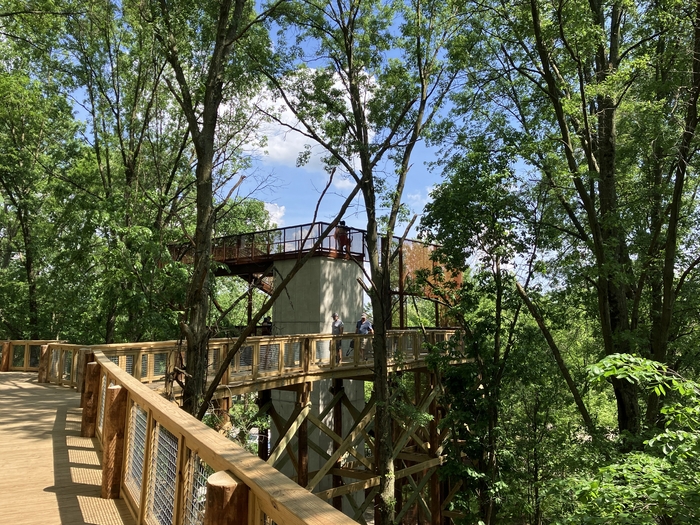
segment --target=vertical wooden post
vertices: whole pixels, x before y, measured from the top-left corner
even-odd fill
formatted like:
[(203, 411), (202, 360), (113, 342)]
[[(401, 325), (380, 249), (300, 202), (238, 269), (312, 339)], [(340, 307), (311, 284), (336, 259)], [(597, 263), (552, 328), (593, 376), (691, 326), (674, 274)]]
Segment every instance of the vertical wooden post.
[[(442, 521), (441, 512), (440, 485), (440, 481), (436, 470), (431, 477), (429, 481), (429, 485), (431, 520), (431, 525), (441, 525)], [(434, 398), (430, 405), (429, 412), (433, 417), (429, 424), (430, 446), (430, 457), (437, 457), (437, 450), (439, 446), (438, 421), (437, 401)], [(433, 389), (437, 387), (435, 374), (430, 374), (430, 383), (429, 387)]]
[(77, 368), (79, 372), (77, 376), (77, 392), (81, 394), (80, 408), (84, 408), (85, 396), (85, 384), (87, 373), (87, 365), (92, 362), (94, 362), (94, 353), (89, 349), (85, 348), (80, 350), (79, 357), (79, 364)]
[[(340, 399), (333, 408), (333, 431), (342, 438), (343, 435), (342, 403)], [(335, 379), (332, 393), (335, 395), (343, 391), (343, 379)], [(341, 487), (342, 483), (342, 477), (334, 474), (332, 477), (332, 484), (333, 488)], [(341, 511), (342, 511), (342, 496), (335, 496), (333, 499), (333, 507)], [(340, 446), (336, 441), (333, 441), (333, 451), (336, 452)], [(340, 468), (342, 464), (339, 457), (335, 464), (335, 468)]]
[(103, 464), (101, 495), (103, 499), (118, 499), (120, 495), (120, 485), (122, 473), (124, 456), (124, 441), (126, 421), (127, 390), (118, 385), (112, 385), (107, 388), (105, 404), (105, 410), (103, 438)]
[(0, 364), (0, 372), (8, 372), (10, 367), (11, 359), (11, 345), (9, 341), (4, 341), (2, 348), (2, 360)]
[(204, 525), (248, 525), (249, 497), (249, 489), (245, 484), (226, 471), (221, 471), (211, 475), (207, 480), (207, 488), (204, 521)]
[(81, 437), (94, 437), (96, 428), (98, 409), (98, 398), (100, 383), (100, 365), (94, 361), (86, 365), (85, 380), (85, 392), (81, 404), (83, 408), (81, 424)]
[[(258, 437), (258, 457), (264, 461), (267, 461), (269, 457), (269, 429), (265, 429), (263, 433), (259, 428)], [(258, 398), (257, 402), (258, 406), (258, 410), (261, 410), (265, 405), (271, 401), (271, 390), (267, 389), (268, 390), (262, 390), (258, 392)]]
[(302, 359), (302, 368), (305, 374), (309, 372), (311, 353), (311, 343), (309, 338), (305, 338), (303, 343), (301, 361)]
[[(226, 368), (222, 381), (223, 384), (228, 384), (231, 382), (230, 379), (230, 374), (231, 364), (229, 364)], [(222, 356), (226, 356), (228, 352), (229, 346), (230, 345), (226, 344), (222, 346)], [(238, 351), (237, 354), (238, 356)]]
[[(40, 352), (39, 364), (38, 377), (38, 383), (49, 383), (49, 360), (50, 352), (48, 351), (49, 345), (42, 345)], [(82, 401), (81, 406), (82, 408)]]
[[(308, 486), (308, 422), (305, 418), (301, 423), (297, 431), (298, 465), (298, 476), (297, 481), (300, 486), (304, 487)], [(297, 404), (302, 408), (306, 406), (309, 402), (310, 394), (310, 383), (305, 381), (300, 387), (297, 393)]]

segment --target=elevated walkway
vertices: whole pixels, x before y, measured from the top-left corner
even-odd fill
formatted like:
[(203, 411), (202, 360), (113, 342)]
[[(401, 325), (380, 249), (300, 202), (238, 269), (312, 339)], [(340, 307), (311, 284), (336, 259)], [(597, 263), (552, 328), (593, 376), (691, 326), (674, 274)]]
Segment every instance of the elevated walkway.
[[(299, 258), (308, 253), (327, 227), (329, 223), (311, 223), (301, 225), (243, 234), (215, 238), (212, 242), (212, 259), (219, 264), (215, 272), (217, 276), (237, 276), (250, 280), (261, 276), (266, 277), (272, 275), (271, 266), (274, 262)], [(365, 255), (365, 245), (364, 232), (358, 229), (346, 227), (341, 234), (339, 229), (337, 234), (326, 237), (316, 251), (314, 256), (332, 258), (351, 258), (359, 262), (363, 262)], [(193, 260), (193, 248), (191, 244), (170, 245), (171, 256), (175, 259), (190, 264)], [(263, 288), (269, 283), (264, 283)]]
[(99, 525), (136, 525), (124, 500), (101, 499), (101, 469), (97, 438), (80, 438), (81, 410), (79, 406), (80, 396), (74, 389), (48, 384), (38, 384), (36, 373), (11, 372), (0, 374), (0, 480), (0, 505), (3, 523), (18, 525), (90, 524)]

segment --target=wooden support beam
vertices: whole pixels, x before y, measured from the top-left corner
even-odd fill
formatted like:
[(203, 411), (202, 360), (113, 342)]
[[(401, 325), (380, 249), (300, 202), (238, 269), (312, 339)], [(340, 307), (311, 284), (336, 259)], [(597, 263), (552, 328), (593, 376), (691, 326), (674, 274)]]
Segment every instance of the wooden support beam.
[(406, 479), (412, 487), (411, 494), (400, 510), (396, 517), (396, 522), (400, 522), (401, 519), (416, 502), (422, 502), (423, 511), (432, 516), (433, 514), (425, 505), (425, 503), (420, 495), (424, 487), (432, 478), (437, 471), (437, 467), (433, 467), (423, 476), (418, 484), (416, 484), (412, 477), (407, 475)]
[(89, 363), (94, 362), (94, 353), (89, 349), (81, 349), (79, 355), (80, 355), (79, 364), (77, 368), (80, 372), (78, 378), (76, 390), (81, 394), (80, 408), (85, 408), (85, 397), (87, 370), (87, 366)]
[(101, 495), (103, 499), (118, 499), (120, 495), (120, 486), (123, 466), (124, 452), (124, 439), (126, 423), (126, 410), (128, 391), (119, 385), (111, 385), (106, 389), (105, 406), (105, 411), (102, 441), (103, 450)]
[[(49, 357), (50, 353), (48, 350), (48, 345), (41, 345), (41, 347), (39, 362), (38, 379), (38, 383), (49, 383)], [(81, 402), (81, 408), (82, 406), (82, 400)]]
[(338, 458), (342, 456), (355, 442), (362, 438), (362, 431), (368, 424), (372, 422), (376, 409), (374, 397), (372, 397), (363, 411), (361, 420), (357, 422), (352, 430), (341, 446), (332, 454), (331, 458), (326, 464), (309, 483), (306, 487), (311, 492), (333, 466)]
[[(287, 461), (292, 461), (294, 472), (298, 472), (298, 464), (296, 454), (290, 443), (287, 443), (285, 447), (287, 454), (284, 455), (281, 460), (275, 461), (274, 467), (279, 470), (283, 468)], [(274, 406), (270, 406), (269, 412), (271, 419), (277, 430), (279, 435), (282, 436), (286, 433), (287, 424), (275, 410)], [(293, 413), (290, 420), (296, 417), (296, 413)]]
[[(344, 440), (337, 434), (333, 431), (318, 418), (311, 413), (308, 414), (308, 420), (333, 440), (333, 448), (334, 452), (341, 446), (343, 445)], [(372, 469), (372, 463), (354, 447), (351, 446), (347, 448), (347, 452), (353, 455), (361, 464), (365, 465), (368, 469)]]
[(82, 403), (83, 408), (81, 422), (81, 437), (95, 437), (98, 409), (98, 398), (100, 382), (100, 365), (94, 361), (86, 365), (85, 380), (85, 391)]
[[(265, 429), (264, 432), (258, 432), (258, 457), (265, 461), (269, 458), (269, 429)], [(258, 408), (258, 415), (260, 415), (267, 412), (272, 403), (271, 398), (271, 390), (261, 390), (258, 394), (257, 402)]]
[(283, 451), (289, 444), (304, 420), (305, 420), (311, 408), (310, 405), (306, 405), (304, 408), (297, 407), (295, 410), (286, 427), (284, 432), (281, 432), (281, 436), (272, 451), (267, 461), (268, 464), (273, 465), (281, 455)]
[(249, 488), (237, 478), (228, 472), (222, 471), (210, 475), (207, 481), (207, 488), (204, 521), (204, 525), (248, 525), (249, 499)]
[[(430, 477), (430, 482), (429, 491), (430, 499), (429, 503), (430, 507), (430, 519), (431, 525), (441, 525), (442, 519), (441, 515), (440, 486), (440, 481), (436, 471)], [(436, 454), (440, 445), (438, 428), (439, 418), (435, 396), (431, 397), (429, 413), (434, 417), (429, 423), (430, 443), (431, 454)], [(432, 389), (432, 393), (436, 393), (437, 378), (435, 374), (430, 374), (430, 385)]]
[[(298, 467), (297, 479), (298, 485), (305, 486), (308, 482), (308, 465), (309, 461), (308, 450), (308, 423), (306, 417), (299, 422), (297, 433)], [(307, 407), (306, 415), (310, 414), (310, 398), (311, 384), (307, 382), (302, 385), (297, 394), (297, 405), (301, 413)]]
[(9, 341), (4, 341), (2, 347), (2, 359), (0, 363), (0, 372), (8, 372), (10, 368), (12, 349), (11, 345)]
[[(335, 434), (339, 437), (341, 437), (343, 432), (342, 403), (336, 403), (333, 410), (333, 429)], [(334, 379), (333, 392), (336, 394), (344, 391), (343, 383), (343, 379)], [(342, 478), (334, 473), (332, 479), (332, 485), (334, 489), (342, 486)], [(333, 507), (342, 511), (342, 496), (333, 497)], [(333, 451), (336, 452), (341, 445), (338, 441), (333, 440)], [(333, 468), (337, 469), (341, 467), (340, 457), (338, 457)], [(331, 363), (335, 362), (334, 356), (331, 356)], [(361, 458), (355, 456), (359, 460)]]
[[(331, 489), (314, 494), (319, 498), (327, 500), (336, 496), (348, 494), (361, 490), (377, 486), (379, 485), (379, 476), (373, 473), (369, 473), (373, 475), (368, 479), (354, 483), (345, 485), (336, 489)], [(427, 470), (434, 468), (440, 465), (444, 462), (444, 458), (434, 458), (426, 462), (408, 467), (395, 472), (395, 478), (400, 479)]]

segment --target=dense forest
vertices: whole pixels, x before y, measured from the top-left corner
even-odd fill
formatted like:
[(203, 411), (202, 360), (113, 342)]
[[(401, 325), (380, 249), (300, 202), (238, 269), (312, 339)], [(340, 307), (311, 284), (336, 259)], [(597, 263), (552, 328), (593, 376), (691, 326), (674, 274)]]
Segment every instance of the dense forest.
[[(309, 147), (299, 152), (299, 165), (320, 149), (329, 179), (342, 176), (353, 184), (333, 223), (359, 198), (366, 219), (369, 295), (375, 326), (376, 461), (382, 474), (380, 522), (393, 522), (390, 410), (385, 337), (392, 316), (391, 243), (380, 242), (414, 225), (422, 239), (437, 244), (438, 270), (414, 284), (432, 289), (466, 344), (447, 356), (469, 358), (469, 364), (458, 367), (436, 357), (431, 364), (440, 371), (444, 427), (451, 429), (443, 475), (460, 482), (455, 505), (468, 523), (541, 525), (547, 523), (700, 524), (700, 403), (698, 333), (700, 273), (697, 132), (700, 85), (700, 0), (447, 0), (274, 0), (270, 3), (241, 0), (124, 0), (0, 0), (0, 337), (12, 339), (57, 339), (86, 344), (183, 338), (192, 375), (185, 388), (184, 408), (195, 415), (202, 408), (204, 381), (194, 372), (210, 337), (244, 324), (246, 283), (212, 277), (211, 238), (273, 227), (261, 193), (241, 190), (241, 181), (254, 175), (254, 156), (265, 149), (267, 125), (302, 135)], [(418, 221), (412, 216), (403, 193), (419, 146), (438, 152), (430, 168), (441, 177)], [(191, 266), (172, 260), (169, 243), (190, 243), (195, 257)], [(258, 295), (256, 322), (270, 303)]]

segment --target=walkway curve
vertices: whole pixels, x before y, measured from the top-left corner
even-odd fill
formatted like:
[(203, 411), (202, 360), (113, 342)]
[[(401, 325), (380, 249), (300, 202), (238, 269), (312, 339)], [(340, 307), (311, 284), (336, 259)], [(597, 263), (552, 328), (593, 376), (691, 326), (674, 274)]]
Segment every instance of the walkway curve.
[(38, 384), (36, 373), (10, 372), (0, 374), (0, 505), (2, 522), (14, 525), (134, 525), (134, 520), (123, 500), (105, 500), (100, 497), (101, 483), (100, 453), (96, 449), (97, 439), (80, 437), (81, 410), (79, 406), (80, 397), (73, 389), (49, 384)]

